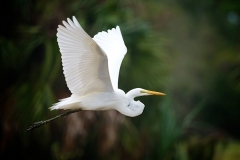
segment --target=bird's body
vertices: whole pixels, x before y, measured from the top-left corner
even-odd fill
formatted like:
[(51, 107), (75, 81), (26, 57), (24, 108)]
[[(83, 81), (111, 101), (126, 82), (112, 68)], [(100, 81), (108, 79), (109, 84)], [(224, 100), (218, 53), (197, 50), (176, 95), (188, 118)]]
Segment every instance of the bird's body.
[[(64, 101), (60, 101), (61, 104), (55, 104), (57, 105), (52, 107), (59, 107), (55, 109), (77, 109), (81, 108), (83, 110), (104, 110), (113, 109), (115, 108), (115, 104), (117, 104), (118, 99), (125, 99), (125, 101), (122, 101), (123, 105), (126, 100), (125, 93), (121, 90), (116, 90), (118, 91), (110, 92), (96, 92), (90, 93), (86, 95), (82, 96), (77, 96), (73, 94), (69, 98), (65, 99), (62, 100)], [(56, 108), (51, 108), (54, 109)]]
[[(88, 110), (107, 110), (114, 109), (125, 115), (132, 117), (141, 114), (144, 108), (144, 106), (145, 105), (138, 101), (131, 102), (132, 98), (131, 100), (130, 94), (125, 94), (124, 90), (118, 89), (117, 89), (112, 92), (95, 92), (82, 96), (77, 96), (73, 94), (68, 98), (62, 100), (58, 103), (57, 103), (52, 107), (51, 108), (52, 110), (57, 109), (65, 109), (63, 110), (69, 109), (73, 110), (77, 109)], [(140, 108), (134, 107), (135, 103), (139, 104), (141, 103), (142, 105), (138, 107)], [(139, 90), (141, 89), (136, 89)], [(136, 111), (137, 108), (137, 113)]]
[(134, 98), (138, 96), (153, 95), (164, 95), (163, 93), (151, 91), (139, 88), (134, 89), (125, 94), (125, 92), (118, 88), (118, 77), (121, 63), (127, 50), (122, 37), (120, 29), (118, 26), (107, 32), (100, 32), (92, 38), (84, 31), (74, 16), (72, 21), (68, 19), (68, 23), (63, 21), (64, 26), (59, 25), (57, 36), (60, 50), (62, 57), (63, 68), (66, 81), (69, 88), (72, 93), (71, 97), (61, 100), (50, 108), (51, 110), (58, 109), (68, 109), (72, 110), (76, 109), (89, 110), (105, 110), (114, 109), (125, 115), (132, 117), (141, 114), (144, 108), (144, 104), (139, 101), (134, 101)]

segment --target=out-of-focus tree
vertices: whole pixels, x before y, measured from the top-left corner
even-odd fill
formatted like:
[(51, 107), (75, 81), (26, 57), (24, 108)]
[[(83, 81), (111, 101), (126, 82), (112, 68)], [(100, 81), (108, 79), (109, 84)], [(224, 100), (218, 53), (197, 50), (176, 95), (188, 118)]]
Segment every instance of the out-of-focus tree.
[[(236, 153), (240, 146), (237, 142), (231, 143), (230, 138), (240, 139), (237, 127), (239, 120), (239, 98), (240, 93), (239, 82), (239, 18), (240, 14), (239, 1), (206, 1), (196, 2), (187, 0), (139, 1), (96, 0), (50, 1), (39, 1), (13, 0), (1, 6), (2, 18), (0, 40), (1, 100), (2, 105), (0, 115), (1, 122), (0, 159), (9, 159), (19, 157), (26, 159), (177, 159), (228, 159), (225, 157), (239, 157)], [(138, 87), (166, 92), (168, 96), (162, 97), (140, 97), (146, 107), (142, 115), (134, 118), (128, 118), (115, 111), (85, 111), (72, 115), (30, 132), (24, 130), (34, 121), (45, 119), (61, 112), (55, 111), (50, 112), (48, 108), (59, 99), (70, 95), (65, 82), (61, 67), (61, 59), (56, 39), (56, 30), (61, 21), (72, 15), (76, 16), (83, 28), (92, 36), (100, 31), (109, 29), (119, 25), (128, 50), (121, 67), (119, 86), (125, 91)]]

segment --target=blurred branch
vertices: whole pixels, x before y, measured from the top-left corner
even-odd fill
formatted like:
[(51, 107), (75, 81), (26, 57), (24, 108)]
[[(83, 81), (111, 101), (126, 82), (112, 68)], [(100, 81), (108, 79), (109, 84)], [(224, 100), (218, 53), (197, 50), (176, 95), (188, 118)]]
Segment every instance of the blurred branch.
[(43, 121), (36, 122), (31, 125), (27, 130), (27, 131), (31, 130), (35, 128), (37, 128), (43, 125), (52, 121), (61, 117), (67, 116), (67, 115), (81, 111), (81, 109), (75, 109), (77, 110), (72, 110), (65, 112), (64, 113), (50, 119)]
[(186, 117), (183, 122), (182, 127), (183, 125), (183, 128), (188, 126), (197, 115), (198, 114), (199, 114), (201, 110), (205, 107), (207, 100), (207, 98), (203, 98), (205, 99), (202, 99)]

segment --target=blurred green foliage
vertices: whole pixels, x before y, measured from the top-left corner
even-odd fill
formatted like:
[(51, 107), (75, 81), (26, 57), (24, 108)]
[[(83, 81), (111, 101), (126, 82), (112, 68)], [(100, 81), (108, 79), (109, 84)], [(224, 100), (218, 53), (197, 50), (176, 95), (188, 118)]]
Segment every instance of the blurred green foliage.
[[(20, 158), (25, 159), (153, 159), (176, 160), (235, 160), (240, 159), (239, 126), (240, 118), (240, 87), (239, 83), (240, 71), (239, 40), (240, 30), (240, 2), (232, 0), (205, 0), (201, 1), (179, 0), (148, 1), (124, 0), (98, 0), (46, 1), (13, 0), (0, 7), (0, 11), (2, 16), (0, 28), (0, 50), (1, 90), (0, 101), (2, 106), (0, 110), (1, 127), (0, 146), (0, 159)], [(86, 32), (93, 36), (99, 31), (106, 30), (119, 25), (121, 29), (128, 52), (123, 61), (120, 75), (119, 86), (125, 91), (138, 87), (165, 92), (168, 96), (162, 97), (141, 97), (140, 99), (146, 107), (142, 115), (134, 118), (126, 117), (115, 111), (84, 111), (78, 114), (74, 114), (30, 132), (25, 132), (26, 128), (34, 122), (48, 118), (60, 113), (56, 111), (49, 112), (48, 108), (59, 99), (69, 97), (70, 93), (65, 82), (61, 67), (61, 58), (56, 39), (56, 30), (61, 21), (75, 15)]]

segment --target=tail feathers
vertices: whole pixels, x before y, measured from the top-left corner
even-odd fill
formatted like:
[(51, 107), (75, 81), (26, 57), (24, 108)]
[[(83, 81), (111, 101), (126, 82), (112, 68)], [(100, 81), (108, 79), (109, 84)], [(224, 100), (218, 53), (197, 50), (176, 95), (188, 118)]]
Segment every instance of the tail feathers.
[(56, 103), (51, 107), (48, 109), (52, 110), (65, 109), (63, 110), (68, 109), (79, 109), (79, 105), (77, 104), (80, 102), (73, 102), (71, 99), (71, 97), (63, 99), (60, 99), (58, 103)]

